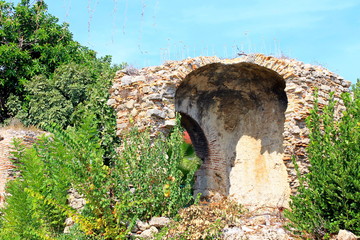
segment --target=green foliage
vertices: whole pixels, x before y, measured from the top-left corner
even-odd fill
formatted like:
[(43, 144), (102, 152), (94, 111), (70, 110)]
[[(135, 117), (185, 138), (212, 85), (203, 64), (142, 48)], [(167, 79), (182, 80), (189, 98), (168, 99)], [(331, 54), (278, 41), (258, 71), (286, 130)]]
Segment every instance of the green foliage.
[(8, 117), (20, 119), (26, 125), (48, 124), (55, 123), (62, 128), (80, 123), (84, 115), (93, 114), (97, 119), (97, 126), (101, 140), (101, 145), (105, 150), (104, 160), (109, 165), (111, 157), (115, 154), (113, 145), (117, 144), (118, 140), (115, 136), (115, 114), (113, 109), (105, 104), (109, 97), (108, 90), (111, 86), (115, 72), (125, 65), (111, 66), (111, 56), (106, 56), (102, 58), (96, 58), (95, 52), (84, 47), (72, 40), (72, 36), (66, 24), (58, 25), (58, 19), (47, 13), (47, 7), (44, 1), (36, 1), (33, 5), (28, 1), (22, 1), (17, 6), (0, 0), (0, 37), (1, 41), (0, 52), (0, 123)]
[(123, 146), (123, 150), (120, 155), (120, 159), (124, 162), (115, 166), (114, 177), (117, 181), (115, 188), (119, 192), (127, 192), (131, 202), (139, 202), (136, 209), (131, 210), (142, 219), (146, 219), (155, 216), (163, 215), (172, 216), (177, 213), (178, 209), (190, 203), (193, 198), (191, 192), (192, 188), (191, 183), (196, 169), (194, 169), (185, 176), (179, 168), (184, 155), (180, 146), (183, 142), (181, 129), (177, 126), (167, 141), (160, 139), (152, 139), (147, 132), (141, 133), (134, 131), (124, 140)]
[(70, 99), (68, 99), (57, 89), (52, 86), (44, 76), (40, 75), (35, 77), (34, 77), (33, 81), (29, 82), (27, 85), (31, 98), (29, 104), (28, 110), (29, 114), (23, 120), (27, 124), (31, 124), (36, 125), (40, 123), (49, 123), (53, 122), (58, 124), (61, 126), (65, 126), (70, 124), (69, 118), (74, 110), (74, 107)]
[(192, 145), (185, 142), (184, 141), (181, 145), (182, 156), (183, 155), (184, 156), (179, 165), (179, 169), (183, 172), (184, 176), (185, 176), (190, 172), (198, 169), (200, 166), (202, 162), (200, 158), (196, 155), (194, 147)]
[(310, 144), (307, 149), (309, 160), (311, 165), (309, 174), (303, 176), (299, 176), (300, 181), (299, 194), (293, 197), (291, 205), (292, 211), (287, 213), (287, 215), (293, 223), (291, 225), (302, 236), (320, 239), (338, 231), (340, 229), (346, 229), (351, 231), (358, 235), (360, 234), (360, 158), (360, 84), (359, 80), (353, 90), (353, 94), (347, 93), (342, 95), (342, 99), (346, 108), (342, 113), (341, 119), (338, 120), (335, 116), (336, 103), (331, 94), (329, 104), (320, 111), (317, 100), (306, 124), (310, 130)]
[[(82, 123), (64, 130), (51, 124), (46, 127), (53, 135), (41, 138), (32, 148), (24, 149), (20, 143), (15, 143), (15, 152), (16, 160), (21, 176), (9, 183), (8, 192), (12, 195), (6, 199), (7, 204), (2, 217), (0, 235), (1, 239), (125, 239), (137, 219), (145, 220), (153, 216), (172, 216), (176, 214), (178, 209), (192, 203), (191, 184), (195, 169), (184, 176), (178, 167), (183, 157), (183, 153), (181, 149), (182, 137), (182, 131), (178, 125), (169, 138), (151, 138), (147, 132), (132, 131), (124, 140), (120, 154), (116, 158), (113, 154), (110, 167), (104, 164), (103, 159), (106, 154), (106, 149), (102, 147), (102, 140), (98, 133), (98, 120), (93, 114), (84, 118)], [(72, 187), (86, 199), (85, 209), (78, 213), (67, 205), (67, 192)], [(70, 217), (77, 223), (72, 230), (76, 238), (62, 234), (65, 217)]]
[(94, 60), (85, 64), (80, 64), (72, 63), (63, 65), (57, 68), (52, 76), (38, 75), (32, 78), (32, 80), (26, 84), (26, 89), (28, 93), (29, 101), (26, 109), (22, 108), (22, 104), (18, 97), (14, 95), (10, 95), (7, 105), (9, 112), (13, 113), (27, 125), (49, 124), (54, 123), (63, 128), (67, 126), (76, 124), (82, 121), (82, 117), (87, 114), (92, 114), (96, 116), (98, 125), (99, 134), (102, 140), (101, 144), (106, 150), (105, 160), (109, 161), (111, 155), (115, 153), (112, 145), (119, 143), (114, 131), (116, 122), (114, 110), (106, 104), (109, 94), (108, 90), (111, 86), (115, 72), (123, 66), (111, 66), (111, 57), (107, 57)]
[[(1, 239), (47, 239), (53, 234), (62, 232), (66, 215), (63, 211), (49, 201), (51, 199), (57, 204), (62, 205), (66, 205), (66, 192), (70, 185), (66, 178), (57, 162), (52, 161), (52, 156), (47, 153), (48, 144), (46, 138), (39, 140), (39, 144), (29, 149), (25, 149), (18, 140), (14, 142), (15, 149), (14, 154), (17, 160), (15, 163), (22, 175), (9, 183), (7, 191), (12, 195), (7, 200), (7, 207), (3, 210), (4, 216), (2, 223)], [(57, 149), (59, 154), (63, 153), (61, 149)]]
[[(59, 24), (58, 19), (47, 12), (47, 7), (44, 1), (35, 1), (34, 5), (27, 1), (22, 1), (15, 6), (11, 3), (1, 0), (0, 3), (0, 101), (0, 122), (9, 117), (14, 117), (14, 108), (9, 112), (7, 104), (9, 96), (15, 96), (21, 103), (21, 109), (26, 112), (28, 103), (30, 98), (25, 87), (28, 82), (32, 81), (32, 78), (40, 74), (47, 78), (51, 78), (55, 70), (61, 65), (71, 63), (83, 64), (95, 59), (95, 52), (81, 45), (72, 39), (72, 35), (68, 28), (67, 24)], [(10, 107), (14, 103), (9, 103)]]
[[(182, 132), (178, 125), (169, 139), (153, 139), (147, 132), (141, 133), (134, 130), (125, 139), (119, 156), (115, 151), (119, 140), (115, 135), (115, 117), (114, 110), (106, 104), (115, 71), (123, 66), (111, 66), (111, 57), (96, 59), (95, 52), (81, 46), (73, 40), (66, 24), (58, 25), (58, 19), (48, 14), (45, 1), (37, 1), (33, 4), (26, 0), (22, 0), (17, 6), (0, 0), (0, 122), (9, 117), (17, 117), (27, 124), (44, 126), (52, 135), (40, 139), (32, 148), (26, 149), (19, 143), (15, 143), (15, 155), (20, 176), (9, 183), (7, 203), (1, 223), (0, 239), (118, 239), (125, 238), (136, 219), (147, 219), (156, 215), (174, 216), (178, 209), (192, 202), (191, 185), (195, 169), (189, 162), (182, 167), (183, 172), (179, 169), (185, 153), (181, 148), (182, 140)], [(86, 207), (80, 212), (76, 212), (67, 205), (67, 192), (72, 187), (86, 199)], [(71, 237), (62, 233), (66, 217), (71, 217), (76, 223)]]
[(116, 115), (114, 109), (106, 104), (110, 96), (109, 90), (112, 85), (112, 81), (117, 70), (124, 68), (126, 64), (111, 66), (111, 56), (107, 56), (91, 62), (90, 69), (93, 75), (96, 79), (93, 83), (87, 86), (86, 91), (86, 100), (78, 104), (75, 111), (71, 114), (71, 121), (73, 124), (77, 124), (81, 123), (84, 116), (90, 113), (95, 116), (97, 124), (98, 134), (99, 134), (101, 147), (105, 150), (104, 158), (105, 164), (110, 164), (112, 158), (114, 158), (116, 153), (115, 148), (119, 143), (119, 139), (116, 135), (115, 128), (116, 130)]
[[(94, 68), (103, 66), (93, 66), (96, 64), (90, 64), (84, 65), (72, 63), (63, 65), (56, 69), (52, 77), (48, 78), (44, 75), (39, 75), (33, 78), (32, 81), (26, 84), (26, 89), (29, 94), (28, 116), (22, 120), (27, 124), (36, 125), (42, 123), (55, 123), (63, 128), (73, 123), (78, 118), (74, 115), (84, 107), (83, 105), (90, 104), (89, 102), (93, 95), (98, 96), (100, 91), (104, 96), (100, 97), (108, 97), (108, 94), (104, 95), (104, 92), (107, 93), (103, 88), (110, 88), (110, 81), (104, 82), (104, 78), (100, 79), (100, 73)], [(102, 65), (108, 65), (102, 74), (107, 74), (108, 79), (112, 79), (115, 70), (111, 68), (109, 62), (103, 62)], [(104, 85), (100, 90), (93, 91), (100, 85)], [(101, 107), (106, 107), (103, 101)]]

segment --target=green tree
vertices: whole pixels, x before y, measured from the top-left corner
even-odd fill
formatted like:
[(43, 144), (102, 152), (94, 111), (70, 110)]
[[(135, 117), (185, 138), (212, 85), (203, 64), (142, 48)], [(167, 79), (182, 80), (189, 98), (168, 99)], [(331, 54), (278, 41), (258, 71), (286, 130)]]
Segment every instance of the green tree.
[[(30, 124), (34, 125), (55, 123), (60, 127), (65, 128), (70, 125), (80, 124), (83, 120), (83, 116), (91, 114), (95, 116), (98, 127), (98, 133), (101, 140), (101, 144), (106, 152), (105, 162), (109, 163), (111, 155), (115, 154), (114, 146), (120, 141), (115, 134), (116, 122), (116, 118), (114, 109), (106, 104), (109, 97), (109, 89), (112, 84), (112, 80), (117, 69), (123, 66), (111, 66), (111, 57), (107, 57), (96, 59), (85, 64), (80, 64), (72, 63), (63, 65), (57, 68), (52, 76), (48, 78), (43, 75), (39, 75), (35, 77), (25, 86), (30, 100), (28, 106), (27, 112), (20, 111), (17, 115), (25, 124)], [(8, 108), (12, 113), (12, 109), (17, 109), (19, 104), (15, 101), (9, 101)]]
[(351, 231), (358, 235), (360, 234), (360, 130), (360, 82), (359, 80), (351, 93), (346, 93), (341, 96), (347, 110), (342, 111), (340, 119), (336, 118), (336, 104), (332, 95), (327, 106), (320, 110), (316, 99), (314, 108), (310, 113), (307, 123), (310, 133), (310, 143), (307, 149), (308, 157), (311, 165), (309, 174), (299, 177), (301, 183), (296, 196), (292, 197), (292, 201), (291, 205), (292, 211), (286, 214), (292, 222), (291, 226), (302, 236), (320, 239), (328, 236), (332, 233), (336, 233), (340, 229), (346, 229)]
[(68, 24), (59, 24), (58, 19), (47, 12), (47, 6), (44, 1), (38, 0), (32, 5), (29, 0), (23, 0), (17, 5), (0, 0), (0, 122), (1, 122), (15, 112), (8, 112), (7, 103), (10, 95), (14, 105), (20, 103), (22, 109), (26, 111), (29, 100), (25, 86), (34, 76), (41, 74), (47, 77), (51, 77), (56, 68), (63, 64), (73, 62), (78, 63), (82, 63), (95, 58), (95, 52), (81, 45), (72, 39), (72, 35), (68, 28)]
[[(94, 76), (94, 72), (90, 66), (82, 64), (71, 63), (69, 64), (65, 64), (57, 68), (51, 77), (47, 77), (44, 75), (37, 75), (29, 82), (25, 86), (29, 96), (28, 115), (24, 120), (26, 124), (31, 124), (36, 125), (42, 123), (49, 123), (53, 122), (64, 128), (71, 123), (71, 116), (79, 104), (82, 103), (89, 98), (89, 91), (91, 87), (97, 80), (97, 76)], [(12, 109), (11, 104), (8, 104), (10, 110)]]

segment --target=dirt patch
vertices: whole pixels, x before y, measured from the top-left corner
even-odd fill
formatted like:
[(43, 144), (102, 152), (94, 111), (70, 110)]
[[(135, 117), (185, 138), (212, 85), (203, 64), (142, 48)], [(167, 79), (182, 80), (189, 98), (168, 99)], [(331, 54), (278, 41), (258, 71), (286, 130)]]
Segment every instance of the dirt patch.
[(33, 143), (37, 136), (43, 134), (44, 132), (34, 127), (27, 128), (23, 126), (18, 125), (14, 126), (0, 127), (0, 207), (2, 207), (4, 203), (6, 195), (6, 182), (13, 178), (13, 174), (15, 167), (12, 163), (10, 159), (13, 145), (12, 144), (14, 139), (18, 138), (22, 139), (25, 144), (30, 145)]

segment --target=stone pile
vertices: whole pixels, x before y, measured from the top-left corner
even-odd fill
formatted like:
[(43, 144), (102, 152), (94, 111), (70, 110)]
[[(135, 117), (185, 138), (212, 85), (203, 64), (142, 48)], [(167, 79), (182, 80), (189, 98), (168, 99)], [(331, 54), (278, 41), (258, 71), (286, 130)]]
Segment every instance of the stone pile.
[(171, 221), (169, 218), (165, 217), (152, 217), (149, 222), (145, 222), (138, 220), (137, 221), (135, 226), (131, 233), (131, 238), (140, 240), (141, 239), (152, 239), (154, 235), (158, 233), (160, 229), (164, 227), (169, 225)]
[[(256, 240), (269, 239), (284, 240), (295, 239), (289, 235), (289, 233), (283, 228), (284, 220), (281, 216), (271, 213), (265, 214), (250, 216), (247, 218), (242, 219), (241, 224), (237, 226), (227, 227), (220, 231), (221, 235), (222, 235), (221, 239), (229, 240), (242, 239)], [(164, 227), (171, 225), (171, 219), (164, 217), (153, 217), (149, 222), (145, 222), (138, 220), (131, 234), (131, 239), (153, 239), (159, 231)]]
[(285, 219), (280, 215), (269, 213), (268, 214), (254, 215), (244, 219), (241, 225), (232, 227), (224, 228), (223, 231), (223, 235), (222, 239), (229, 240), (241, 239), (256, 240), (270, 239), (283, 240), (296, 239), (291, 236), (291, 234), (284, 229)]
[[(273, 70), (283, 77), (286, 83), (286, 92), (288, 100), (288, 105), (285, 115), (285, 122), (283, 135), (284, 139), (284, 155), (283, 160), (288, 170), (288, 180), (293, 194), (297, 189), (296, 173), (291, 158), (295, 154), (301, 171), (306, 173), (308, 166), (305, 149), (309, 142), (308, 135), (308, 130), (305, 125), (305, 120), (309, 114), (309, 110), (313, 108), (314, 101), (313, 97), (314, 91), (318, 90), (320, 106), (326, 105), (330, 92), (334, 92), (335, 99), (339, 100), (341, 93), (349, 91), (350, 83), (339, 76), (320, 66), (315, 66), (287, 58), (277, 58), (260, 54), (254, 54), (233, 59), (220, 59), (216, 57), (200, 57), (178, 61), (169, 61), (160, 66), (148, 67), (139, 70), (133, 69), (127, 69), (118, 72), (110, 90), (111, 96), (107, 103), (117, 111), (117, 135), (120, 136), (131, 128), (135, 126), (142, 130), (149, 127), (154, 135), (162, 132), (167, 133), (175, 123), (175, 109), (174, 104), (175, 92), (180, 83), (189, 73), (202, 66), (213, 63), (232, 64), (242, 62), (248, 62), (257, 64)], [(343, 108), (340, 100), (339, 109)]]
[[(72, 188), (68, 190), (68, 202), (69, 206), (76, 210), (78, 213), (82, 211), (85, 206), (86, 202), (85, 198), (80, 194), (78, 193), (76, 189)], [(71, 228), (74, 226), (75, 222), (71, 217), (67, 217), (65, 221), (65, 227), (63, 232), (65, 233), (69, 233), (71, 232)]]
[[(243, 239), (254, 240), (261, 240), (265, 239), (278, 240), (285, 240), (298, 239), (298, 237), (292, 235), (289, 231), (285, 229), (286, 220), (279, 211), (270, 210), (266, 213), (262, 212), (260, 215), (253, 212), (247, 214), (247, 217), (243, 217), (239, 225), (225, 227), (221, 232), (221, 239), (228, 240), (239, 240)], [(146, 222), (138, 220), (130, 235), (132, 239), (153, 239), (160, 230), (164, 227), (171, 226), (172, 219), (164, 217), (153, 217), (150, 221)], [(337, 235), (332, 236), (331, 239), (335, 240), (354, 240), (359, 239), (356, 235), (349, 231), (345, 230), (340, 230)]]

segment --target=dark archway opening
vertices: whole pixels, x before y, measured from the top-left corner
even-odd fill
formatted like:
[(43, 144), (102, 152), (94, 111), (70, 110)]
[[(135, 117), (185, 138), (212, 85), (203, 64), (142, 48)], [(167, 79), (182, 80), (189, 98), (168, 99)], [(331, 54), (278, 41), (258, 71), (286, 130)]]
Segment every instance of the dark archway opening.
[(188, 115), (184, 113), (180, 112), (181, 118), (181, 124), (186, 130), (189, 134), (195, 150), (196, 154), (202, 161), (206, 161), (208, 157), (209, 153), (209, 149), (207, 140), (203, 131), (198, 123), (192, 118)]

